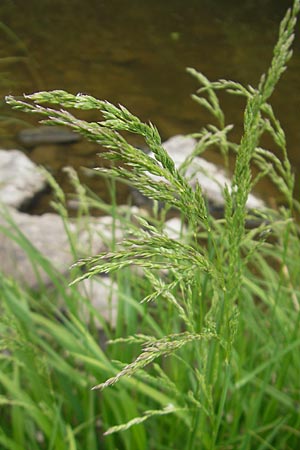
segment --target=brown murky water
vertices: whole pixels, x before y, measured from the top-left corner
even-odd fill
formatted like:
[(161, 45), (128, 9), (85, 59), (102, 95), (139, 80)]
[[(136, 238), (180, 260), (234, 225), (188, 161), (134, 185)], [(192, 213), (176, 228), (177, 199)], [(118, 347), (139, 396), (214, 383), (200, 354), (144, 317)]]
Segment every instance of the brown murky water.
[[(282, 0), (169, 0), (0, 0), (0, 95), (30, 93), (37, 90), (64, 89), (73, 93), (82, 92), (116, 103), (121, 103), (144, 120), (155, 122), (164, 140), (173, 135), (197, 131), (211, 118), (191, 100), (190, 96), (197, 88), (197, 84), (185, 71), (185, 67), (193, 67), (201, 71), (211, 79), (227, 78), (256, 85), (262, 72), (267, 69), (277, 35), (279, 23), (286, 9), (293, 2)], [(300, 98), (300, 47), (298, 33), (294, 47), (294, 56), (271, 101), (287, 133), (291, 161), (299, 180), (300, 166), (300, 153), (298, 149), (300, 140), (299, 114)], [(65, 190), (70, 189), (61, 170), (64, 165), (93, 167), (99, 164), (96, 154), (98, 150), (95, 146), (79, 143), (71, 146), (45, 146), (36, 148), (30, 155), (33, 160), (49, 167), (61, 182)], [(15, 137), (20, 129), (37, 123), (37, 118), (11, 111), (4, 104), (1, 109), (2, 121), (0, 139), (0, 148), (21, 148)], [(238, 139), (241, 131), (243, 104), (240, 99), (225, 97), (221, 99), (227, 115), (227, 122), (235, 124), (234, 138)], [(104, 191), (105, 185), (97, 178), (88, 180), (89, 185), (98, 192)], [(276, 195), (269, 184), (262, 184), (264, 197)], [(97, 116), (92, 113), (87, 118), (97, 120)], [(216, 154), (206, 155), (216, 160)]]

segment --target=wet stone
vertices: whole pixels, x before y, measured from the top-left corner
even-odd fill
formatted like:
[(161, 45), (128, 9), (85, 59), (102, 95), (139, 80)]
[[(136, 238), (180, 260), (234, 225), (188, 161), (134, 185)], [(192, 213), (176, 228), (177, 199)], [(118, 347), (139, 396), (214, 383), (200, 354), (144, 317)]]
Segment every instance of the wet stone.
[(18, 133), (18, 139), (21, 144), (25, 147), (31, 148), (39, 145), (46, 144), (65, 144), (77, 142), (80, 140), (80, 135), (64, 127), (54, 126), (40, 126), (35, 128), (25, 129)]

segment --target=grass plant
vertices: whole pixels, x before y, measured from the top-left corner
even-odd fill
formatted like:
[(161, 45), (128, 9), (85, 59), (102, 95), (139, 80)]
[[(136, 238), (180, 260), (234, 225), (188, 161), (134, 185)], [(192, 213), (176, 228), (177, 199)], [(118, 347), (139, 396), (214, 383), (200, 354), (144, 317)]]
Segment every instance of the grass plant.
[[(299, 228), (293, 216), (299, 211), (299, 203), (294, 197), (294, 178), (288, 158), (284, 132), (269, 102), (271, 96), (291, 56), (291, 47), (300, 2), (296, 0), (282, 22), (270, 67), (256, 88), (225, 80), (212, 82), (194, 69), (187, 69), (201, 83), (195, 99), (212, 114), (216, 122), (197, 133), (198, 142), (193, 157), (205, 151), (213, 142), (227, 159), (229, 151), (236, 155), (232, 186), (224, 188), (225, 215), (218, 220), (210, 214), (200, 185), (192, 190), (184, 173), (192, 157), (178, 169), (162, 145), (160, 135), (154, 125), (143, 123), (125, 108), (81, 94), (75, 95), (61, 91), (41, 92), (25, 96), (24, 102), (7, 96), (7, 102), (14, 108), (44, 116), (43, 123), (68, 126), (107, 149), (104, 157), (113, 162), (110, 168), (96, 168), (99, 175), (129, 183), (154, 202), (153, 217), (136, 217), (138, 227), (127, 221), (128, 235), (121, 243), (113, 241), (110, 252), (77, 260), (72, 268), (69, 280), (58, 276), (19, 233), (19, 242), (52, 278), (54, 289), (33, 293), (1, 275), (1, 311), (0, 402), (1, 414), (0, 445), (6, 449), (88, 449), (165, 450), (296, 449), (300, 446), (299, 384), (300, 362), (299, 300), (300, 260)], [(93, 322), (102, 315), (89, 304), (91, 318), (88, 324), (82, 314), (82, 305), (88, 302), (78, 287), (84, 279), (101, 279), (100, 274), (110, 274), (118, 283), (118, 313), (115, 327), (105, 326), (106, 349), (100, 346), (99, 331)], [(250, 230), (244, 225), (250, 213), (246, 208), (247, 197), (261, 176), (269, 176), (285, 198), (286, 207), (276, 210), (255, 211), (262, 220), (257, 228)], [(229, 140), (229, 130), (217, 94), (219, 90), (245, 97), (244, 131), (239, 145)], [(169, 208), (177, 210), (185, 227), (181, 239), (171, 239), (164, 230), (164, 219)], [(94, 195), (88, 195), (75, 176), (71, 173), (80, 200), (82, 217), (88, 218), (90, 208), (103, 208), (103, 203)], [(102, 121), (90, 123), (79, 119), (68, 110), (97, 109), (102, 115)], [(147, 154), (127, 142), (123, 132), (141, 135), (152, 153)], [(261, 137), (269, 133), (283, 156), (279, 159), (269, 150), (261, 147)], [(64, 195), (54, 183), (57, 194), (57, 208), (68, 226)], [(69, 237), (75, 260), (78, 256), (75, 238)], [(108, 209), (119, 220), (118, 209), (114, 203)], [(253, 163), (260, 169), (258, 175), (251, 174)], [(156, 207), (157, 201), (165, 204), (161, 211)], [(63, 298), (64, 313), (57, 297)]]

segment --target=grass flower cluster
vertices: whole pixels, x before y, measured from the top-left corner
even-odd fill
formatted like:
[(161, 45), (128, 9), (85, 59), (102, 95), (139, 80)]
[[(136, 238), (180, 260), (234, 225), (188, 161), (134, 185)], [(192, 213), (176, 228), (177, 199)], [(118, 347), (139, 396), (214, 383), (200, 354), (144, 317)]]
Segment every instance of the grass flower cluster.
[[(4, 449), (106, 450), (236, 449), (247, 450), (280, 449), (295, 450), (300, 445), (300, 386), (299, 382), (300, 312), (300, 254), (299, 227), (294, 217), (300, 210), (299, 202), (294, 198), (294, 178), (287, 154), (285, 135), (269, 101), (291, 55), (291, 47), (300, 2), (296, 0), (282, 22), (270, 67), (256, 88), (225, 80), (212, 82), (194, 69), (187, 69), (200, 83), (195, 100), (212, 114), (214, 122), (196, 133), (198, 143), (192, 155), (178, 168), (163, 147), (158, 130), (151, 124), (143, 123), (125, 108), (81, 94), (75, 95), (61, 91), (41, 92), (25, 96), (24, 100), (7, 97), (7, 103), (18, 109), (43, 116), (42, 123), (67, 126), (108, 150), (100, 155), (112, 162), (110, 167), (95, 169), (99, 175), (129, 183), (153, 201), (153, 215), (126, 222), (128, 234), (122, 242), (114, 242), (109, 252), (77, 260), (76, 239), (69, 233), (74, 262), (69, 279), (63, 279), (17, 229), (1, 228), (26, 249), (33, 263), (50, 275), (54, 288), (31, 292), (1, 274), (0, 445)], [(185, 173), (193, 158), (205, 152), (211, 145), (217, 146), (227, 161), (229, 153), (236, 157), (232, 185), (224, 187), (224, 217), (218, 220), (211, 214), (200, 185), (193, 190)], [(79, 288), (82, 281), (91, 278), (99, 281), (104, 273), (118, 283), (118, 309), (115, 327), (107, 325)], [(285, 199), (285, 207), (278, 210), (247, 211), (247, 197), (262, 176), (269, 176)], [(217, 94), (220, 90), (245, 98), (244, 129), (240, 144), (230, 141), (229, 135), (232, 125), (227, 125)], [(88, 219), (90, 208), (104, 209), (102, 200), (87, 192), (74, 173), (69, 171), (80, 201), (82, 220)], [(164, 220), (170, 209), (177, 211), (182, 220), (181, 239), (173, 239), (164, 232)], [(56, 207), (62, 216), (68, 232), (68, 220), (64, 194), (52, 179), (57, 198)], [(96, 109), (102, 117), (98, 122), (89, 123), (73, 115), (75, 110)], [(128, 133), (140, 135), (151, 152), (147, 154), (126, 141)], [(261, 137), (268, 133), (282, 154), (280, 158), (261, 145)], [(118, 220), (126, 221), (114, 203), (105, 207)], [(253, 229), (246, 228), (246, 221), (255, 213), (261, 224)], [(100, 345), (100, 333), (105, 334), (106, 348)], [(90, 319), (83, 318), (83, 307), (89, 309)], [(253, 164), (259, 168), (258, 176), (252, 173)], [(96, 321), (103, 323), (103, 332), (99, 332)]]

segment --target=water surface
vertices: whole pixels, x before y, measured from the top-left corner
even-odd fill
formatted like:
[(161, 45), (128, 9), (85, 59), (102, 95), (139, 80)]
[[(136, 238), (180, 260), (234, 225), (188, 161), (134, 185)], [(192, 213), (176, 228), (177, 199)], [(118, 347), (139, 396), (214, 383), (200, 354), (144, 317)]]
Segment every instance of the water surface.
[[(0, 45), (0, 97), (9, 94), (18, 95), (39, 90), (64, 89), (73, 93), (82, 92), (116, 103), (121, 103), (145, 121), (151, 120), (158, 128), (164, 140), (173, 135), (198, 131), (211, 118), (192, 101), (189, 95), (197, 90), (197, 83), (185, 71), (185, 67), (193, 67), (201, 71), (210, 79), (227, 78), (246, 84), (257, 84), (262, 72), (266, 70), (270, 61), (280, 22), (285, 10), (293, 2), (272, 0), (197, 0), (143, 0), (87, 0), (1, 0), (0, 11), (2, 25)], [(294, 56), (272, 99), (272, 103), (287, 133), (289, 152), (295, 173), (300, 174), (300, 153), (298, 149), (300, 138), (299, 116), (300, 94), (300, 47), (298, 33), (294, 48)], [(83, 144), (74, 146), (44, 147), (31, 152), (32, 159), (49, 167), (62, 183), (65, 190), (69, 189), (61, 170), (64, 165), (93, 167), (99, 163), (96, 156), (97, 148)], [(26, 126), (37, 123), (37, 117), (12, 112), (4, 106), (1, 113), (6, 119), (1, 128), (1, 147), (15, 148), (20, 146), (15, 137), (18, 131)], [(241, 132), (243, 101), (224, 96), (221, 101), (227, 114), (227, 123), (235, 123), (233, 136), (237, 141)], [(268, 183), (263, 185), (263, 195), (268, 198), (276, 195)], [(104, 188), (104, 184), (94, 179), (89, 181), (90, 185), (99, 192)], [(92, 120), (100, 119), (94, 111), (85, 116)], [(8, 117), (16, 117), (28, 123), (6, 121)], [(206, 156), (213, 160), (218, 159), (212, 152)]]

